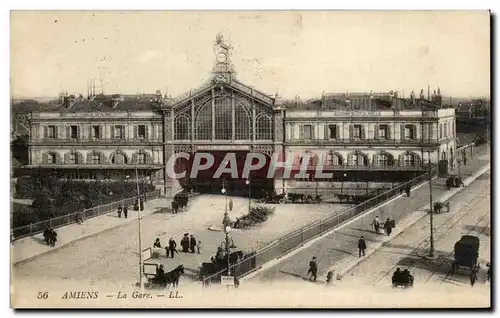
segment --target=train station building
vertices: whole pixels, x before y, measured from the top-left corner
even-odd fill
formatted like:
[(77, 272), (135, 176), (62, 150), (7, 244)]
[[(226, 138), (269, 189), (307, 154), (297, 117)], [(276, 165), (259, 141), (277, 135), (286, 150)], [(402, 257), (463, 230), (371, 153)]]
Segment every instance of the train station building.
[[(191, 178), (192, 161), (183, 159), (175, 161), (175, 171), (188, 171), (187, 177), (180, 179), (170, 178), (167, 172), (169, 160), (176, 153), (210, 153), (219, 166), (229, 152), (237, 156), (238, 171), (244, 168), (247, 153), (261, 153), (270, 159), (262, 168), (249, 174), (253, 186), (284, 191), (295, 188), (324, 187), (335, 187), (338, 182), (399, 182), (425, 172), (430, 161), (444, 169), (453, 168), (456, 163), (455, 109), (442, 107), (439, 91), (426, 99), (422, 91), (418, 97), (412, 92), (410, 98), (404, 98), (396, 92), (380, 93), (350, 93), (324, 94), (315, 100), (284, 100), (276, 94), (270, 95), (247, 85), (238, 80), (231, 61), (232, 50), (220, 36), (215, 42), (215, 62), (210, 81), (176, 98), (165, 97), (159, 92), (149, 95), (102, 95), (90, 90), (86, 96), (61, 94), (60, 100), (40, 105), (39, 110), (29, 114), (30, 141), (29, 146), (29, 169), (43, 169), (57, 174), (64, 178), (105, 180), (135, 177), (136, 169), (140, 177), (171, 190), (207, 184), (219, 184), (225, 177), (228, 183), (243, 184), (245, 178), (229, 178), (223, 175), (216, 180), (212, 179), (214, 170), (208, 169)], [(274, 154), (284, 158), (293, 157), (291, 176), (284, 177), (280, 171), (271, 179), (266, 178)], [(302, 166), (314, 171), (320, 162), (323, 171), (332, 173), (326, 180), (311, 177), (296, 179), (294, 174)], [(305, 153), (308, 163), (302, 162)]]

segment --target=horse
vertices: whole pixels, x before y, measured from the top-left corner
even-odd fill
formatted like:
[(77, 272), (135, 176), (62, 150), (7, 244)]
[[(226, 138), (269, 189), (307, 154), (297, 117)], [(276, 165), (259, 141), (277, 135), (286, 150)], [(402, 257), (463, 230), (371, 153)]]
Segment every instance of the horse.
[(184, 274), (184, 267), (183, 265), (179, 265), (173, 270), (165, 274), (164, 280), (167, 287), (172, 284), (174, 288), (175, 287), (178, 287), (180, 275)]

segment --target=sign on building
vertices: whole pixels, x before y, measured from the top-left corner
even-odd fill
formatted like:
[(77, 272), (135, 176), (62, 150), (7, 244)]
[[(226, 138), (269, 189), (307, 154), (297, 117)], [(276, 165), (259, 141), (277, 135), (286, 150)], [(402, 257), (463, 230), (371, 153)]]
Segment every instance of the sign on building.
[(232, 276), (221, 276), (221, 284), (223, 285), (230, 286), (234, 286), (234, 277)]

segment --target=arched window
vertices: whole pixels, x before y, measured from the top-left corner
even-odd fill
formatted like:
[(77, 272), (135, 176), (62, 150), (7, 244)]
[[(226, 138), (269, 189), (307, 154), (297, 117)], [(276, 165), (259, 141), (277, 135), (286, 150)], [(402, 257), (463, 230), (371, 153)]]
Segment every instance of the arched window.
[(273, 127), (272, 123), (272, 119), (268, 116), (264, 114), (262, 114), (257, 117), (256, 122), (256, 139), (259, 140), (272, 140), (272, 131)]
[(368, 164), (368, 160), (366, 155), (360, 152), (356, 152), (349, 154), (350, 160), (350, 165), (357, 166), (367, 166)]
[(232, 140), (232, 103), (230, 98), (224, 97), (219, 97), (215, 99), (215, 140)]
[(393, 156), (388, 153), (380, 153), (378, 156), (378, 165), (381, 166), (393, 166), (394, 164), (394, 160)]
[(127, 164), (128, 162), (127, 158), (124, 153), (119, 152), (117, 152), (113, 154), (111, 158), (111, 163), (114, 164), (120, 165), (123, 164)]
[(414, 154), (410, 153), (406, 153), (404, 156), (404, 165), (407, 166), (415, 166), (416, 164), (416, 158)]
[(195, 118), (196, 118), (195, 125), (195, 139), (200, 140), (212, 140), (212, 112), (211, 101), (208, 101), (199, 109), (197, 114)]
[(251, 140), (252, 123), (251, 114), (245, 105), (241, 104), (238, 104), (235, 109), (235, 140)]
[(91, 164), (96, 164), (94, 165), (101, 164), (101, 154), (98, 152), (93, 152), (91, 155)]
[(341, 156), (341, 155), (338, 154), (333, 152), (330, 152), (327, 157), (327, 165), (332, 166), (338, 166), (343, 165), (343, 160)]
[(183, 114), (176, 116), (174, 123), (174, 136), (175, 140), (190, 140), (191, 138), (191, 129), (190, 120), (188, 116), (184, 114)]

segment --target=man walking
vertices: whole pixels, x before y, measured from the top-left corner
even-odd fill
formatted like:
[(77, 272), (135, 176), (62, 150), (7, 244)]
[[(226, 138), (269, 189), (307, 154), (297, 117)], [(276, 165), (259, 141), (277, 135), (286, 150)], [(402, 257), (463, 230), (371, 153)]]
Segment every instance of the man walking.
[(380, 223), (379, 218), (380, 217), (376, 216), (373, 222), (374, 229), (377, 234), (379, 234), (380, 230)]
[(174, 252), (177, 253), (178, 253), (176, 249), (176, 243), (174, 239), (172, 238), (170, 238), (168, 245), (167, 254), (167, 258), (170, 251), (171, 258), (174, 258)]
[(307, 274), (311, 276), (309, 277), (310, 281), (312, 278), (313, 282), (316, 282), (317, 276), (317, 270), (318, 270), (317, 266), (316, 257), (313, 257), (309, 264), (309, 269), (307, 273)]
[(229, 200), (229, 210), (232, 211), (233, 207), (233, 202), (231, 198)]
[(366, 243), (363, 236), (362, 235), (358, 241), (358, 243), (359, 257), (364, 256), (365, 256), (366, 244)]
[(126, 205), (123, 209), (124, 217), (127, 218), (128, 216), (128, 208)]

